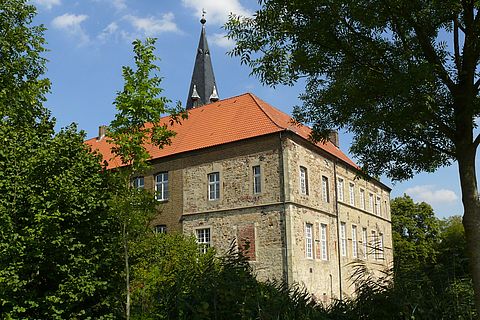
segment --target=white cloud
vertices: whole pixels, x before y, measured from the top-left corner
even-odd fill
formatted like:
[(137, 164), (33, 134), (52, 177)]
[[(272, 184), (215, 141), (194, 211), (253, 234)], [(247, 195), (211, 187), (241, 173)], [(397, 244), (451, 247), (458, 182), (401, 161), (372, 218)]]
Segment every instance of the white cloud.
[(215, 0), (182, 0), (183, 7), (194, 9), (193, 13), (196, 17), (200, 18), (202, 14), (202, 9), (205, 9), (206, 13), (206, 17), (207, 23), (211, 23), (217, 25), (223, 25), (228, 19), (229, 14), (232, 13), (239, 15), (246, 16), (250, 16), (253, 14), (251, 12), (240, 4), (239, 0), (221, 0), (223, 1)]
[(66, 31), (70, 36), (77, 38), (79, 42), (79, 45), (83, 45), (88, 44), (90, 40), (88, 35), (82, 27), (81, 23), (89, 17), (86, 15), (78, 15), (66, 13), (66, 14), (59, 16), (55, 17), (52, 21), (52, 26), (57, 29)]
[(108, 26), (104, 28), (100, 34), (98, 35), (98, 39), (102, 41), (106, 41), (109, 38), (116, 33), (119, 28), (118, 24), (115, 22), (113, 22), (108, 25)]
[(111, 2), (114, 7), (118, 10), (123, 10), (127, 8), (126, 1), (127, 0), (112, 0)]
[(33, 0), (34, 3), (40, 6), (44, 7), (49, 10), (54, 6), (56, 5), (60, 5), (61, 4), (61, 0)]
[(214, 45), (227, 49), (232, 49), (235, 45), (235, 41), (226, 37), (226, 34), (218, 33), (216, 33), (209, 37)]
[(459, 199), (455, 192), (451, 190), (445, 189), (436, 189), (436, 185), (419, 185), (405, 190), (405, 193), (409, 195), (416, 201), (422, 201), (426, 202), (430, 204), (440, 204), (453, 203)]
[[(140, 17), (132, 15), (127, 15), (123, 17), (126, 20), (131, 23), (136, 32), (141, 34), (145, 36), (154, 36), (166, 32), (179, 32), (178, 28), (174, 21), (174, 14), (170, 12), (163, 15), (159, 18), (151, 17)], [(125, 32), (124, 35), (129, 36)]]
[(93, 2), (100, 3), (104, 3), (109, 5), (116, 9), (118, 11), (122, 11), (128, 8), (126, 1), (127, 0), (92, 0)]

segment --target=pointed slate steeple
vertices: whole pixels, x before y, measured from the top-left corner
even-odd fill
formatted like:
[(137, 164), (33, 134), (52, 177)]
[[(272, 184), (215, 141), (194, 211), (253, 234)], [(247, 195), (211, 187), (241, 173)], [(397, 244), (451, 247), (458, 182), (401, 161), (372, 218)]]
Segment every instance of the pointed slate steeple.
[(206, 19), (203, 13), (201, 21), (202, 27), (199, 43), (196, 55), (194, 67), (186, 104), (186, 108), (189, 109), (216, 101), (219, 99), (211, 60), (210, 53), (206, 37), (205, 26)]

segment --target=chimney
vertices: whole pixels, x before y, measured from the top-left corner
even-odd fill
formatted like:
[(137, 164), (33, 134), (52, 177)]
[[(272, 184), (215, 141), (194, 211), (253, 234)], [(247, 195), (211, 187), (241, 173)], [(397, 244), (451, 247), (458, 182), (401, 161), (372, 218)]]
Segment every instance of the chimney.
[(99, 126), (97, 141), (100, 141), (105, 137), (106, 133), (107, 126), (106, 125), (103, 125)]
[(338, 131), (336, 130), (330, 130), (329, 137), (328, 135), (328, 140), (338, 148), (339, 146), (339, 140)]

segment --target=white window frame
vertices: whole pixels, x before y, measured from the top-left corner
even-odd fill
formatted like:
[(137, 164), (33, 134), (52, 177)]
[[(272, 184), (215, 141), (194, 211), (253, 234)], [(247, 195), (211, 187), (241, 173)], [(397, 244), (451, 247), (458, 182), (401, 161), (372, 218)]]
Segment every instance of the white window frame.
[(362, 241), (363, 253), (363, 257), (366, 261), (368, 258), (368, 233), (367, 228), (362, 228)]
[(132, 187), (136, 189), (144, 189), (144, 177), (142, 176), (137, 176), (132, 179)]
[(306, 195), (308, 195), (309, 190), (308, 189), (308, 171), (306, 167), (300, 166), (299, 178), (300, 180), (300, 190), (301, 194)]
[(201, 253), (205, 254), (211, 246), (211, 228), (207, 227), (208, 228), (200, 228), (195, 230), (195, 233), (198, 246), (200, 253)]
[(360, 209), (365, 210), (365, 189), (361, 188), (360, 187), (359, 193)]
[(381, 260), (385, 259), (384, 258), (384, 237), (383, 233), (379, 233), (378, 238), (378, 258)]
[(347, 247), (346, 230), (346, 224), (345, 222), (341, 222), (340, 227), (341, 249), (341, 256), (347, 256), (347, 250), (346, 245)]
[(372, 230), (371, 233), (371, 238), (372, 236), (371, 243), (372, 244), (371, 246), (373, 249), (373, 256), (376, 261), (378, 259), (377, 246), (377, 234), (376, 230)]
[(313, 259), (313, 249), (314, 251), (313, 244), (313, 224), (309, 223), (306, 223), (305, 226), (305, 249), (306, 257), (310, 259)]
[(352, 257), (354, 258), (358, 258), (358, 250), (357, 233), (357, 227), (356, 225), (352, 225)]
[(169, 197), (168, 191), (169, 181), (169, 177), (168, 172), (161, 172), (155, 175), (155, 199), (159, 201), (164, 201), (168, 200), (168, 195)]
[(219, 200), (220, 198), (220, 173), (218, 172), (212, 172), (207, 175), (208, 185), (208, 200), (211, 201)]
[(349, 199), (350, 205), (355, 206), (355, 187), (354, 183), (349, 182)]
[(322, 198), (325, 203), (329, 203), (329, 184), (328, 177), (324, 176), (322, 176)]
[(159, 224), (161, 225), (156, 225), (154, 228), (154, 233), (157, 234), (166, 234), (167, 232), (167, 226), (163, 224)]
[(252, 167), (253, 183), (253, 193), (256, 194), (260, 194), (261, 192), (262, 187), (261, 176), (261, 166), (259, 165), (257, 165)]
[(327, 231), (328, 229), (327, 224), (322, 224), (324, 223), (320, 224), (321, 245), (321, 259), (325, 261), (329, 260), (328, 259), (328, 244)]
[(338, 200), (343, 202), (344, 200), (344, 179), (339, 177), (337, 179), (337, 192)]
[(373, 213), (374, 209), (374, 197), (373, 193), (369, 193), (369, 212)]
[(375, 205), (376, 209), (376, 215), (381, 216), (381, 198), (380, 196), (376, 196), (376, 201)]

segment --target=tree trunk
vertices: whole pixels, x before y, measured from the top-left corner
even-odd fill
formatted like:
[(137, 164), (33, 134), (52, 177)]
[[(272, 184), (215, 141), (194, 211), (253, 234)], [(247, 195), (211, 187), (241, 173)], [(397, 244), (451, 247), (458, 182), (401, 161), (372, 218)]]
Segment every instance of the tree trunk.
[(126, 311), (125, 309), (126, 320), (130, 319), (130, 289), (129, 268), (129, 263), (128, 246), (128, 242), (126, 228), (126, 223), (124, 223), (123, 230), (124, 251), (125, 264), (126, 280)]
[(464, 210), (463, 222), (467, 243), (467, 251), (469, 259), (469, 266), (473, 282), (473, 286), (475, 294), (475, 303), (478, 315), (476, 319), (480, 319), (480, 202), (478, 194), (475, 163), (476, 151), (474, 147), (473, 149), (461, 153), (458, 157), (459, 174), (461, 183), (462, 199)]

